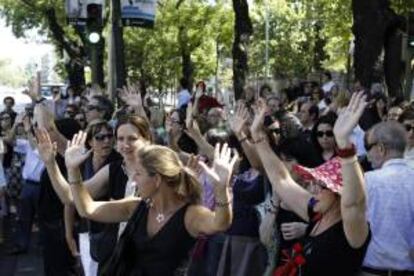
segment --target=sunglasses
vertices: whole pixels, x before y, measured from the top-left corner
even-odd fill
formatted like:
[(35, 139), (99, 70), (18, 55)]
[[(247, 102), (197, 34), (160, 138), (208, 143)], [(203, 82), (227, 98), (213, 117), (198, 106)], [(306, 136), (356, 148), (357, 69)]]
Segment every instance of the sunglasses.
[(87, 105), (86, 108), (88, 111), (96, 110), (99, 111), (100, 109), (100, 107), (95, 105)]
[(12, 118), (10, 117), (4, 117), (0, 118), (0, 120), (9, 120)]
[(316, 136), (321, 138), (322, 137), (325, 135), (325, 136), (329, 137), (333, 137), (334, 135), (333, 131), (317, 131), (316, 134)]
[(374, 146), (378, 144), (378, 142), (370, 143), (369, 143), (365, 141), (364, 144), (364, 146), (367, 152), (369, 152)]
[(278, 135), (282, 134), (281, 133), (281, 129), (279, 128), (273, 128), (269, 129), (269, 131)]
[(110, 140), (113, 138), (113, 134), (111, 133), (103, 134), (99, 134), (99, 133), (95, 135), (94, 138), (98, 141), (104, 141), (106, 137), (109, 141)]
[(409, 132), (413, 130), (414, 132), (414, 126), (413, 125), (405, 124), (404, 125), (404, 126), (407, 132)]

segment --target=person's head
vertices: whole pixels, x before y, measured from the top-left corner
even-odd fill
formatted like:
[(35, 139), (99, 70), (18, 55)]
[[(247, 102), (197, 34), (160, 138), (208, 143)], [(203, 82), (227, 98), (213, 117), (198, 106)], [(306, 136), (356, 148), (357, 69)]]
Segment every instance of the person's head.
[(11, 128), (12, 126), (12, 119), (11, 115), (7, 112), (1, 112), (0, 115), (0, 122), (1, 130), (7, 130)]
[(325, 71), (323, 74), (323, 80), (324, 82), (328, 82), (332, 80), (332, 75), (329, 71)]
[(97, 119), (101, 119), (109, 121), (111, 118), (114, 110), (113, 106), (111, 102), (107, 97), (99, 95), (96, 95), (91, 98), (86, 107), (86, 114), (87, 122), (89, 123)]
[(180, 88), (183, 89), (189, 89), (189, 84), (186, 78), (182, 78), (179, 80), (180, 86)]
[(3, 101), (5, 108), (9, 110), (12, 109), (15, 104), (15, 101), (13, 97), (9, 96), (8, 96), (4, 98)]
[(378, 113), (385, 114), (386, 114), (386, 109), (387, 101), (386, 97), (382, 94), (376, 94), (373, 96), (374, 104), (374, 105)]
[(320, 102), (323, 98), (324, 97), (324, 93), (322, 89), (319, 87), (315, 87), (312, 91), (311, 98), (316, 104)]
[(387, 161), (394, 158), (402, 158), (407, 144), (407, 135), (406, 131), (403, 126), (399, 123), (394, 121), (388, 121), (386, 122), (382, 122), (375, 125), (370, 129), (366, 135), (365, 140), (365, 148), (368, 154), (368, 160), (370, 161), (373, 168), (380, 168)]
[(163, 193), (166, 195), (172, 195), (184, 201), (192, 203), (200, 203), (202, 191), (201, 186), (191, 171), (182, 164), (176, 152), (167, 147), (156, 145), (148, 145), (143, 147), (138, 151), (137, 156), (136, 168), (134, 176), (134, 180), (138, 183), (138, 192), (140, 197), (153, 199)]
[(68, 86), (66, 90), (66, 95), (69, 97), (73, 97), (77, 96), (76, 93), (77, 95), (75, 88), (72, 86)]
[(103, 120), (97, 120), (90, 123), (87, 128), (86, 133), (87, 131), (87, 138), (86, 143), (88, 148), (92, 150), (93, 154), (104, 158), (108, 156), (111, 152), (113, 147), (114, 137), (113, 130), (111, 126), (109, 125), (107, 121)]
[(399, 119), (399, 118), (403, 112), (403, 109), (399, 106), (393, 106), (388, 110), (387, 119), (389, 121), (398, 121)]
[(279, 120), (275, 119), (277, 120), (273, 120), (270, 125), (266, 127), (266, 131), (268, 135), (269, 139), (272, 144), (276, 146), (279, 145), (281, 138), (281, 129)]
[(203, 93), (203, 95), (206, 91), (206, 85), (204, 81), (199, 81), (196, 85), (196, 90), (200, 89)]
[(265, 84), (261, 86), (259, 92), (259, 96), (265, 99), (269, 99), (268, 98), (273, 96), (272, 88), (267, 84)]
[(250, 103), (254, 102), (255, 96), (255, 89), (251, 86), (246, 86), (244, 89), (242, 99), (244, 99), (246, 103)]
[(207, 116), (207, 122), (210, 128), (214, 128), (220, 126), (220, 123), (224, 121), (224, 114), (223, 109), (219, 108), (212, 108), (208, 111)]
[(60, 87), (56, 86), (55, 86), (51, 88), (51, 92), (53, 99), (57, 99), (60, 98), (60, 92), (61, 94)]
[(322, 185), (317, 182), (316, 183), (312, 183), (310, 188), (310, 192), (315, 195), (316, 203), (314, 206), (313, 210), (321, 214), (325, 214), (329, 211), (336, 210), (340, 209), (340, 195), (330, 190), (323, 185)]
[(115, 130), (116, 138), (116, 147), (118, 152), (122, 155), (124, 159), (134, 160), (139, 149), (148, 144), (152, 143), (152, 138), (151, 134), (150, 127), (147, 121), (141, 117), (137, 116), (127, 116), (123, 118), (120, 118), (118, 122)]
[(78, 113), (78, 109), (77, 105), (72, 104), (68, 104), (66, 107), (64, 115), (65, 118), (70, 118), (74, 119), (77, 113)]
[(73, 136), (81, 130), (79, 124), (73, 119), (69, 119), (65, 118), (63, 119), (55, 120), (54, 123), (54, 127), (46, 130), (50, 133), (49, 134), (51, 139), (51, 141), (55, 142), (59, 140), (58, 136), (61, 135), (68, 140), (72, 140)]
[(414, 148), (414, 108), (407, 108), (401, 115), (399, 119), (399, 120), (403, 125), (407, 132), (407, 145), (408, 149), (410, 149)]
[(74, 118), (78, 123), (80, 125), (81, 129), (85, 129), (86, 127), (87, 126), (85, 113), (83, 111), (79, 111), (81, 112), (76, 113)]
[(309, 101), (304, 103), (300, 106), (300, 108), (298, 116), (303, 126), (311, 126), (318, 120), (319, 114), (319, 109), (317, 105)]
[(274, 96), (267, 99), (267, 105), (269, 109), (269, 112), (273, 115), (275, 115), (281, 108), (281, 102), (279, 98)]
[(312, 140), (316, 149), (321, 153), (326, 152), (333, 151), (335, 148), (335, 140), (333, 130), (336, 118), (333, 116), (322, 116), (315, 125), (312, 130)]

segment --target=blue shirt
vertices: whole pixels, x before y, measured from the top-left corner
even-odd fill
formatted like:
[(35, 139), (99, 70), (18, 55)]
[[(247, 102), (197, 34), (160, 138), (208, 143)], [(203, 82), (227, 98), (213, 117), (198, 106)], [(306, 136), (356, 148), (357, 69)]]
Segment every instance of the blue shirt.
[(372, 233), (372, 237), (364, 261), (363, 265), (370, 268), (380, 269), (403, 270), (414, 271), (414, 169), (410, 168), (403, 159), (393, 159), (384, 163), (381, 169), (366, 173), (365, 176), (368, 204), (367, 215)]

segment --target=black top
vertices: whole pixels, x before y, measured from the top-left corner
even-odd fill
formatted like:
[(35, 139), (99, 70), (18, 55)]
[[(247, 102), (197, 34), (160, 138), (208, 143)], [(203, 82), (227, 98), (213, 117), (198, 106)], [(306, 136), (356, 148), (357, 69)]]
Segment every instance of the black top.
[(165, 224), (153, 237), (149, 237), (147, 232), (148, 208), (144, 202), (140, 203), (145, 205), (145, 209), (142, 213), (141, 220), (137, 225), (132, 238), (131, 249), (132, 256), (130, 265), (133, 266), (133, 271), (130, 275), (137, 275), (141, 276), (148, 275), (161, 275), (166, 276), (171, 275), (175, 275), (176, 272), (188, 259), (190, 251), (195, 243), (196, 239), (191, 236), (185, 227), (184, 219), (188, 205), (184, 206), (174, 213), (171, 217)]
[[(349, 276), (356, 275), (362, 264), (371, 236), (370, 232), (364, 244), (360, 248), (355, 249), (350, 246), (346, 238), (343, 227), (343, 222), (339, 221), (328, 229), (316, 236), (307, 236), (303, 242), (303, 251), (306, 262), (302, 269), (302, 275), (317, 276), (329, 276), (327, 275)], [(314, 217), (313, 209), (309, 208), (308, 211), (310, 218)], [(314, 226), (316, 222), (312, 222), (310, 227)]]
[[(54, 189), (51, 183), (47, 170), (44, 170), (41, 175), (40, 179), (40, 183), (39, 208), (39, 214), (38, 212), (39, 221), (45, 222), (49, 222), (63, 219), (63, 211), (64, 207)], [(58, 166), (63, 175), (66, 176), (66, 168), (64, 160), (60, 155), (56, 155), (56, 161)]]

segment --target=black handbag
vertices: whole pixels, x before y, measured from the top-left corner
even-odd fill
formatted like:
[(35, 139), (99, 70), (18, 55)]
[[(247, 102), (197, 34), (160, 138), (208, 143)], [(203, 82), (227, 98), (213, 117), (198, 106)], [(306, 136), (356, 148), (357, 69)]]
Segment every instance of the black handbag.
[(131, 262), (131, 258), (134, 258), (133, 253), (131, 250), (132, 238), (139, 224), (142, 219), (144, 213), (147, 208), (147, 203), (143, 201), (137, 206), (137, 208), (127, 225), (117, 244), (113, 253), (109, 260), (105, 263), (102, 269), (99, 274), (101, 276), (123, 276), (128, 275), (131, 273), (130, 269), (132, 269)]
[(90, 254), (94, 261), (102, 264), (103, 263), (110, 258), (116, 246), (119, 226), (118, 224), (107, 224), (102, 230), (98, 232), (92, 232), (89, 234), (90, 244)]

